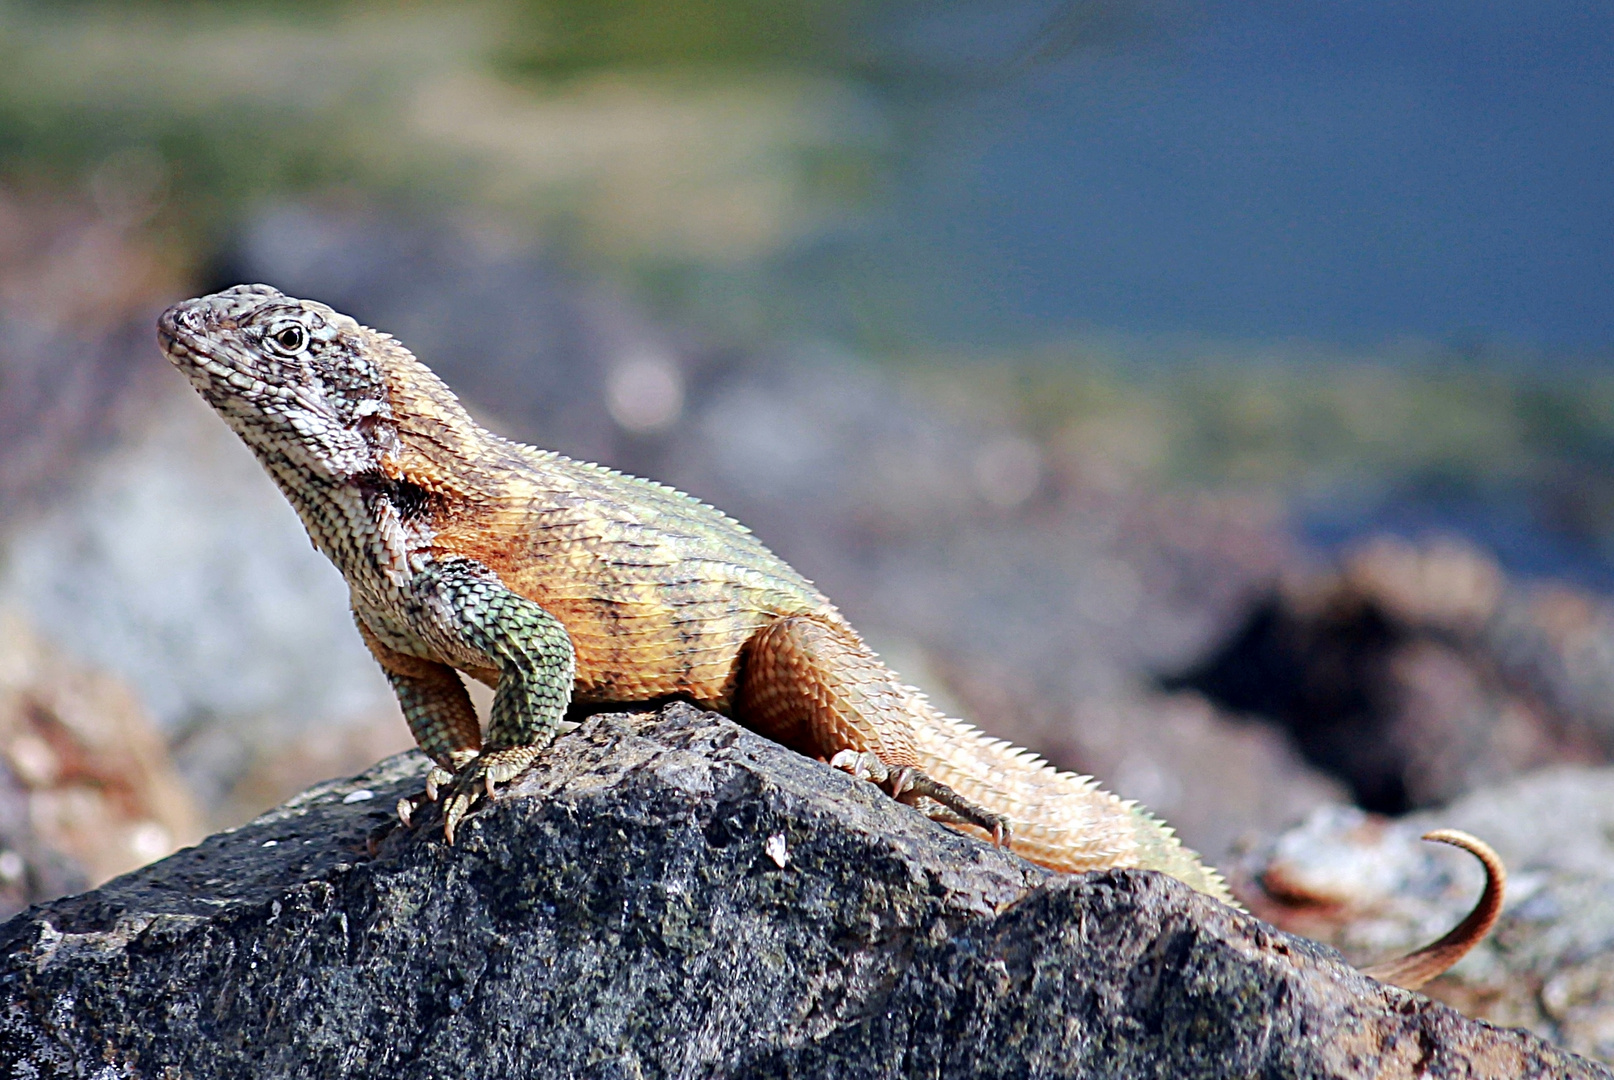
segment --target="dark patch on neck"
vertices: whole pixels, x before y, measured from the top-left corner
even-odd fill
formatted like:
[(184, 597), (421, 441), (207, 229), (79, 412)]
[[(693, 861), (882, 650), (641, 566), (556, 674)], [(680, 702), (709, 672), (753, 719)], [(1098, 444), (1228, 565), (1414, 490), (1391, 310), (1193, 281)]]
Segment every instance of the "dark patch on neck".
[(433, 509), (436, 497), (426, 489), (407, 480), (394, 480), (379, 472), (369, 472), (359, 477), (359, 484), (366, 497), (381, 497), (390, 502), (402, 520), (407, 523), (418, 521), (427, 517)]

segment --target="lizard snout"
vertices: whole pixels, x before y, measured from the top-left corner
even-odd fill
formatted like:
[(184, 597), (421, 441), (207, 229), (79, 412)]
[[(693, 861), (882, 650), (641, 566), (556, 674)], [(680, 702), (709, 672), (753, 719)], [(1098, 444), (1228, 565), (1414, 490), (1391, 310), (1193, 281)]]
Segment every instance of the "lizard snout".
[(202, 314), (194, 305), (194, 301), (186, 301), (172, 306), (162, 312), (158, 319), (158, 332), (165, 345), (182, 334), (199, 332), (202, 328)]
[(267, 306), (286, 299), (285, 295), (268, 285), (239, 285), (217, 293), (180, 302), (166, 309), (158, 318), (158, 334), (166, 349), (176, 342), (191, 347), (200, 338), (219, 331), (234, 331)]

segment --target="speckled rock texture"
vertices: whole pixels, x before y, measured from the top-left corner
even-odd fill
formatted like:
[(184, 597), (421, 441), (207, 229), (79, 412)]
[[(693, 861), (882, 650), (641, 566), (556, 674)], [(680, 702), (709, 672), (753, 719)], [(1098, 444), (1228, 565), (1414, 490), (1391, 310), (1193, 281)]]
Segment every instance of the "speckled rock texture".
[(421, 782), (423, 759), (404, 754), (359, 777), (318, 787), (254, 822), (82, 895), (31, 908), (0, 929), (0, 1057), (8, 1077), (763, 1077), (789, 1076), (1380, 1077), (1614, 1077), (1525, 1033), (1492, 1028), (1418, 996), (1381, 986), (1345, 966), (1330, 949), (1286, 935), (1157, 875), (1129, 871), (1060, 878), (933, 824), (877, 792), (709, 714), (676, 704), (656, 713), (599, 715), (562, 740), (496, 804), (474, 815), (454, 849), (442, 844), (431, 813), (414, 833), (394, 825), (392, 803)]

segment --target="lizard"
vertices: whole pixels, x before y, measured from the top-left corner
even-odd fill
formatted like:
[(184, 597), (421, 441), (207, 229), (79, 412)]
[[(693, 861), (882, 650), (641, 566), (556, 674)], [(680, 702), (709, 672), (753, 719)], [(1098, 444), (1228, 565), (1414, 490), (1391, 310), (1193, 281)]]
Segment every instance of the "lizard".
[[(405, 826), (425, 803), (441, 801), (443, 834), (449, 845), (468, 812), (531, 764), (561, 731), (568, 707), (687, 699), (865, 781), (947, 825), (992, 841), (1057, 872), (1135, 867), (1163, 872), (1220, 901), (1236, 903), (1224, 879), (1147, 809), (943, 713), (888, 668), (829, 600), (736, 520), (678, 490), (503, 438), (478, 425), (448, 387), (400, 342), (318, 302), (290, 297), (267, 285), (243, 285), (173, 305), (158, 317), (158, 339), (166, 355), (251, 450), (297, 511), (314, 545), (343, 573), (359, 633), (395, 691), (412, 736), (433, 764), (420, 795), (399, 802)], [(1479, 839), (1446, 830), (1429, 837), (1465, 847), (1486, 865), (1488, 884), (1472, 915), (1439, 942), (1381, 968), (1398, 985), (1414, 987), (1454, 962), (1486, 934), (1500, 907), (1504, 877), (1500, 861)], [(463, 677), (494, 688), (485, 737)]]

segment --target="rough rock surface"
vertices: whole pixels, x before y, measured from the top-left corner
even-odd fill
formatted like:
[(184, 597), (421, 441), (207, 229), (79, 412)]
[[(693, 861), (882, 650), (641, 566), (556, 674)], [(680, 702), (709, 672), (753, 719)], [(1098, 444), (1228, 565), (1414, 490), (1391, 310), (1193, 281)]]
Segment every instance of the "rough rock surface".
[(391, 802), (419, 783), (423, 759), (403, 754), (352, 780), (327, 783), (252, 823), (83, 895), (37, 906), (0, 928), (0, 1056), (13, 1076), (507, 1077), (512, 1076), (1245, 1076), (1610, 1077), (1610, 1072), (1520, 1032), (1499, 1030), (1355, 973), (1326, 948), (1282, 933), (1157, 875), (1129, 871), (1060, 878), (933, 824), (876, 792), (711, 715), (675, 704), (658, 713), (599, 715), (563, 740), (498, 803), (474, 816), (452, 850), (427, 825), (414, 834), (391, 824)]

